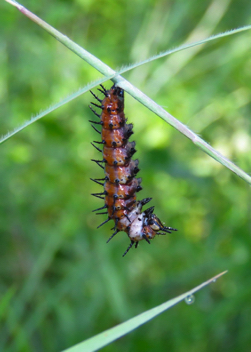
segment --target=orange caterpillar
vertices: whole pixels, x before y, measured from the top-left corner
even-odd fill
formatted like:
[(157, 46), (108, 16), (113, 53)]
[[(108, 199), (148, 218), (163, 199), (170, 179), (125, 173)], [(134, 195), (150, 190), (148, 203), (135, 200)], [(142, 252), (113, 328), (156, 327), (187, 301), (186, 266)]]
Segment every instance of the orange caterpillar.
[[(97, 150), (103, 154), (103, 160), (92, 160), (104, 169), (105, 177), (101, 179), (90, 179), (104, 187), (104, 191), (100, 193), (91, 194), (104, 200), (105, 204), (103, 207), (93, 210), (97, 211), (104, 209), (108, 211), (96, 214), (107, 214), (108, 217), (98, 228), (110, 220), (114, 220), (115, 224), (114, 228), (114, 232), (107, 242), (109, 242), (118, 232), (122, 231), (126, 232), (131, 241), (123, 256), (125, 256), (135, 242), (135, 248), (137, 248), (139, 241), (144, 240), (150, 244), (150, 240), (154, 238), (156, 234), (163, 235), (177, 230), (173, 228), (164, 226), (158, 217), (153, 213), (154, 207), (151, 207), (142, 212), (142, 207), (152, 199), (146, 198), (140, 201), (136, 201), (136, 193), (142, 189), (141, 185), (141, 178), (134, 178), (139, 171), (138, 167), (139, 161), (130, 159), (135, 152), (135, 142), (129, 142), (128, 139), (133, 133), (132, 129), (134, 125), (126, 123), (126, 119), (124, 113), (124, 90), (113, 85), (110, 90), (106, 90), (101, 84), (100, 92), (104, 94), (105, 98), (101, 100), (92, 92), (91, 92), (94, 97), (101, 105), (90, 103), (102, 110), (101, 116), (90, 106), (95, 115), (99, 117), (100, 121), (89, 121), (102, 127), (101, 133), (93, 124), (92, 126), (101, 136), (102, 141), (93, 141), (97, 144), (103, 144), (103, 151), (94, 144), (92, 144)], [(104, 162), (104, 166), (100, 165)]]

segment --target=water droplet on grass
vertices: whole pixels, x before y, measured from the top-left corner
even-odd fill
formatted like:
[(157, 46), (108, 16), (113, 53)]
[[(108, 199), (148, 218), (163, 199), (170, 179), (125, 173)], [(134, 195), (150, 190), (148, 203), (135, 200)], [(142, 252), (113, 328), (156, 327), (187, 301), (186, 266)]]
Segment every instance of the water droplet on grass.
[(190, 295), (185, 298), (185, 303), (189, 305), (193, 304), (195, 300), (195, 299), (194, 295)]

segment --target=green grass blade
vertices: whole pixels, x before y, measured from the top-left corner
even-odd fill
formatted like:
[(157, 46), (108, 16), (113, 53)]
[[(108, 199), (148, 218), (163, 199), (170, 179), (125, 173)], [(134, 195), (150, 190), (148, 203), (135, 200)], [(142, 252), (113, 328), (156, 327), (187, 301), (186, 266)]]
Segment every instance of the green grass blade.
[(251, 30), (251, 25), (240, 27), (239, 28), (231, 30), (226, 31), (222, 33), (216, 34), (218, 35), (213, 35), (205, 39), (187, 44), (179, 46), (176, 48), (164, 51), (157, 54), (139, 62), (132, 64), (129, 65), (124, 68), (117, 71), (117, 74), (122, 74), (128, 71), (136, 68), (143, 65), (151, 62), (155, 60), (187, 49), (200, 45), (207, 43), (214, 40), (242, 32), (247, 30)]
[(47, 23), (31, 12), (26, 8), (17, 2), (12, 0), (5, 0), (9, 3), (17, 8), (21, 12), (33, 21), (43, 28), (60, 42), (76, 54), (87, 62), (94, 67), (105, 76), (110, 76), (117, 73), (107, 65), (93, 55), (77, 44), (71, 40), (66, 36), (51, 26)]
[[(251, 185), (251, 177), (236, 165), (218, 152), (212, 147), (187, 127), (166, 111), (121, 76), (115, 71), (91, 54), (77, 44), (32, 13), (23, 6), (12, 0), (5, 0), (15, 6), (24, 14), (47, 31), (63, 44), (87, 62), (108, 78), (113, 77), (112, 80), (117, 83), (131, 95), (140, 102), (187, 137), (197, 146), (206, 153), (220, 163), (228, 168), (237, 175)], [(189, 44), (180, 49), (183, 50), (189, 47), (205, 43), (206, 40), (212, 40), (246, 30), (251, 29), (251, 26), (247, 26), (238, 29), (220, 34), (201, 41)], [(45, 115), (44, 114), (30, 120), (20, 127), (14, 132), (8, 134), (0, 139), (0, 143), (6, 140), (38, 119)], [(123, 71), (131, 69), (129, 67)], [(177, 48), (176, 51), (181, 50)], [(62, 105), (57, 106), (55, 107), (63, 106)]]
[(11, 305), (11, 300), (16, 292), (16, 288), (13, 286), (6, 291), (6, 293), (1, 296), (0, 305), (0, 323), (1, 321), (8, 310), (9, 308), (10, 303)]
[(24, 129), (48, 114), (53, 111), (54, 111), (69, 102), (99, 85), (110, 79), (114, 77), (114, 75), (109, 76), (111, 77), (105, 77), (91, 83), (82, 88), (81, 88), (77, 91), (64, 98), (59, 102), (49, 107), (43, 111), (36, 115), (31, 117), (30, 120), (25, 121), (24, 123), (13, 130), (0, 137), (0, 144), (6, 141), (13, 136)]
[(187, 44), (179, 46), (179, 47), (161, 52), (145, 60), (140, 61), (137, 63), (131, 64), (117, 71), (112, 70), (109, 66), (105, 64), (100, 60), (67, 37), (48, 24), (19, 3), (13, 0), (4, 0), (6, 1), (14, 6), (21, 12), (28, 17), (33, 21), (43, 28), (54, 37), (69, 49), (71, 50), (84, 60), (97, 69), (98, 71), (107, 76), (119, 75), (129, 71), (140, 66), (158, 59), (180, 51), (200, 45), (204, 44), (211, 41), (228, 36), (239, 33), (244, 31), (251, 30), (251, 25), (240, 27), (236, 29), (226, 31), (222, 33), (216, 34), (202, 40), (197, 41)]
[(149, 310), (125, 322), (103, 332), (95, 336), (64, 351), (65, 352), (88, 352), (95, 351), (103, 347), (137, 328), (178, 303), (184, 300), (212, 282), (226, 273), (228, 271), (225, 271), (208, 280), (200, 285), (189, 291), (156, 307)]
[(217, 151), (191, 130), (170, 114), (160, 106), (142, 92), (127, 81), (123, 79), (119, 82), (119, 86), (124, 89), (137, 100), (140, 102), (157, 115), (161, 117), (161, 118), (183, 134), (193, 142), (197, 146), (206, 153), (220, 163), (229, 169), (241, 178), (251, 185), (251, 177), (231, 161)]

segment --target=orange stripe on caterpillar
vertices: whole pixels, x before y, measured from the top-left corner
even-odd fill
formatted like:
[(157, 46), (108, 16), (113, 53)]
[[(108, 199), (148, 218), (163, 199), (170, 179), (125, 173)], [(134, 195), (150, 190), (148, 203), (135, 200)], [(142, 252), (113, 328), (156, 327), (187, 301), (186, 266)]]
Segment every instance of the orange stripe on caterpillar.
[[(126, 119), (124, 113), (124, 91), (120, 87), (112, 86), (110, 90), (106, 90), (101, 84), (100, 92), (105, 95), (104, 100), (100, 99), (93, 93), (94, 98), (98, 100), (99, 104), (91, 103), (91, 104), (103, 110), (100, 115), (90, 106), (95, 115), (99, 118), (99, 122), (91, 121), (91, 122), (101, 126), (101, 142), (96, 141), (93, 143), (103, 144), (103, 151), (94, 145), (97, 150), (102, 152), (103, 156), (103, 160), (93, 160), (104, 169), (105, 174), (104, 183), (99, 182), (100, 179), (91, 179), (95, 182), (103, 186), (105, 191), (92, 194), (99, 198), (104, 199), (105, 205), (97, 210), (106, 209), (106, 211), (96, 214), (107, 214), (109, 218), (97, 227), (99, 227), (111, 220), (115, 221), (114, 232), (107, 242), (109, 242), (118, 232), (122, 231), (126, 232), (131, 242), (123, 255), (124, 257), (133, 245), (137, 248), (139, 242), (143, 240), (149, 243), (157, 235), (163, 235), (177, 230), (173, 228), (164, 226), (158, 217), (153, 212), (154, 206), (142, 211), (142, 207), (149, 202), (152, 198), (146, 198), (140, 201), (136, 201), (136, 193), (142, 189), (141, 185), (141, 178), (134, 178), (139, 170), (138, 165), (140, 161), (131, 159), (135, 151), (135, 142), (129, 142), (128, 140), (133, 133), (133, 124), (126, 124)], [(92, 126), (95, 130), (100, 133), (93, 125)], [(99, 164), (104, 162), (104, 167)]]

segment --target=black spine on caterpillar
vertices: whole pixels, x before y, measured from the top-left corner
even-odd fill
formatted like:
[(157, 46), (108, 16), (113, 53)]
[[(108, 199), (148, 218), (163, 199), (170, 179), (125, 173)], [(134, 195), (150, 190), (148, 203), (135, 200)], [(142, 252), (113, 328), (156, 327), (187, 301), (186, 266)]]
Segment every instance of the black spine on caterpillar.
[[(126, 119), (124, 113), (124, 90), (113, 85), (110, 90), (106, 90), (101, 84), (100, 92), (105, 96), (103, 100), (99, 99), (92, 91), (92, 94), (99, 104), (90, 103), (103, 111), (99, 114), (90, 106), (91, 110), (99, 119), (99, 121), (90, 121), (91, 123), (101, 126), (101, 132), (93, 125), (94, 130), (101, 134), (101, 141), (95, 141), (91, 144), (102, 154), (101, 160), (92, 159), (104, 170), (106, 176), (102, 179), (90, 179), (104, 187), (104, 192), (92, 194), (96, 197), (104, 200), (105, 204), (104, 206), (93, 211), (107, 210), (98, 214), (107, 214), (108, 218), (97, 227), (99, 227), (111, 220), (115, 221), (114, 231), (108, 242), (120, 231), (126, 232), (131, 242), (123, 255), (124, 257), (133, 245), (137, 248), (139, 241), (144, 240), (150, 244), (150, 240), (157, 235), (164, 235), (178, 230), (171, 227), (164, 226), (158, 217), (153, 213), (154, 206), (142, 211), (142, 207), (149, 202), (152, 198), (146, 198), (140, 201), (136, 200), (136, 193), (142, 189), (141, 184), (141, 179), (135, 177), (139, 170), (138, 165), (138, 160), (132, 160), (132, 156), (136, 152), (135, 147), (135, 142), (128, 141), (133, 132), (133, 124), (126, 124)], [(103, 151), (95, 145), (95, 144), (103, 145)]]

